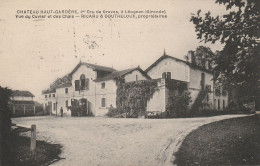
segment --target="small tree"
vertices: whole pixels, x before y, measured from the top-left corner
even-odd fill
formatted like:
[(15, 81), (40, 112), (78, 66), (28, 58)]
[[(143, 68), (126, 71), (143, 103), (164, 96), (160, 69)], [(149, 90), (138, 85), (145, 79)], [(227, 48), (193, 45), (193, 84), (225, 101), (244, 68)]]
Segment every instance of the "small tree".
[(191, 103), (191, 99), (190, 92), (186, 90), (181, 93), (178, 93), (178, 91), (173, 92), (175, 93), (170, 93), (170, 95), (168, 99), (168, 103), (166, 107), (166, 117), (185, 117), (189, 114), (189, 110), (188, 108), (190, 101)]
[(221, 16), (212, 17), (210, 12), (206, 12), (205, 16), (201, 16), (201, 10), (191, 16), (191, 21), (195, 26), (195, 31), (197, 34), (197, 38), (205, 42), (210, 42), (214, 44), (216, 41), (220, 41), (224, 46), (223, 50), (222, 50), (215, 55), (215, 69), (218, 82), (230, 88), (228, 89), (235, 87), (238, 92), (238, 95), (242, 97), (247, 96), (259, 96), (260, 82), (259, 77), (260, 79), (260, 48), (259, 44), (260, 34), (260, 0), (216, 0), (217, 4), (225, 6), (228, 13)]

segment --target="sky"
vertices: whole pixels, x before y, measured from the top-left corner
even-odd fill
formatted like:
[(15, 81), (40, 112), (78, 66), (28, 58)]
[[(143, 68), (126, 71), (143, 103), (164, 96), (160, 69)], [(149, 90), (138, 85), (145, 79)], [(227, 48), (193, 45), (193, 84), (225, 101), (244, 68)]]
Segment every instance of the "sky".
[[(168, 55), (183, 59), (189, 50), (195, 50), (197, 46), (204, 45), (210, 47), (213, 51), (220, 50), (223, 46), (218, 43), (213, 45), (209, 44), (200, 43), (196, 36), (194, 25), (190, 21), (191, 13), (196, 13), (200, 8), (204, 13), (210, 10), (213, 15), (223, 14), (226, 7), (215, 4), (215, 0), (142, 0), (75, 0), (74, 1), (68, 0), (15, 0), (11, 1), (5, 0), (0, 0), (0, 86), (7, 87), (17, 90), (29, 90), (36, 96), (36, 100), (40, 100), (42, 90), (46, 89), (56, 78), (61, 77), (68, 73), (81, 61), (111, 67), (120, 70), (139, 66), (144, 70), (161, 56), (162, 56), (164, 49)], [(67, 19), (19, 19), (15, 17), (17, 10), (66, 10), (64, 9), (79, 10), (156, 10), (165, 10), (167, 15), (167, 19), (83, 19), (79, 18)]]

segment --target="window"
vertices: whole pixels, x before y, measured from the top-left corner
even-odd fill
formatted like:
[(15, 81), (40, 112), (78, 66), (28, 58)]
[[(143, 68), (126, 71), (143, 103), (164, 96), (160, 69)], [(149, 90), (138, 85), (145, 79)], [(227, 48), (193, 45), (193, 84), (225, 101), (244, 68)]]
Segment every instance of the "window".
[(68, 94), (68, 88), (65, 88), (65, 93)]
[(165, 79), (171, 79), (171, 72), (166, 72), (162, 73), (162, 78)]
[(215, 94), (216, 96), (220, 96), (221, 92), (219, 89), (215, 89)]
[(53, 94), (52, 97), (55, 97), (55, 94)]
[(165, 79), (166, 77), (166, 72), (162, 73), (162, 78)]
[(104, 82), (102, 83), (101, 84), (101, 89), (105, 89), (105, 82)]
[(201, 73), (201, 86), (203, 90), (205, 86), (205, 73)]
[(225, 100), (223, 100), (223, 109), (225, 109)]
[(222, 93), (223, 96), (227, 96), (227, 91), (225, 90), (223, 90)]
[(206, 90), (209, 92), (211, 92), (211, 85), (206, 85)]
[(138, 75), (136, 75), (136, 81), (138, 81)]
[(80, 77), (80, 85), (81, 83), (80, 88), (81, 90), (85, 90), (86, 88), (86, 83), (85, 76), (83, 73)]
[(56, 103), (53, 103), (53, 110), (56, 110)]
[(106, 99), (105, 98), (101, 98), (101, 107), (106, 107)]
[(79, 80), (75, 80), (75, 91), (79, 91)]
[(66, 107), (68, 107), (68, 100), (66, 100), (65, 103)]
[(49, 94), (49, 98), (51, 98), (51, 94)]
[(169, 79), (171, 79), (171, 72), (167, 72), (166, 78)]
[(86, 90), (89, 90), (89, 79), (87, 79), (89, 78), (85, 79), (85, 82)]
[(45, 98), (49, 97), (47, 96), (49, 95), (45, 95)]
[(220, 99), (218, 99), (218, 110), (220, 110)]

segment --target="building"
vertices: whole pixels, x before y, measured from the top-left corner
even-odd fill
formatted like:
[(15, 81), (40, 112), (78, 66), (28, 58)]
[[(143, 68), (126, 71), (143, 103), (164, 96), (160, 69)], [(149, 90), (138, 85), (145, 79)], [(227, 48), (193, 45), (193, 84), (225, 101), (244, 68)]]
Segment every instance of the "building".
[[(184, 61), (168, 55), (164, 52), (162, 56), (146, 69), (145, 72), (153, 79), (160, 79), (158, 86), (160, 87), (160, 90), (154, 94), (153, 98), (148, 102), (147, 109), (148, 112), (163, 112), (166, 110), (166, 106), (168, 102), (168, 97), (171, 92), (169, 88), (167, 88), (167, 84), (171, 82), (175, 83), (176, 85), (183, 84), (186, 86), (191, 95), (192, 102), (190, 104), (190, 108), (193, 103), (197, 100), (201, 99), (202, 106), (206, 109), (211, 109), (222, 110), (227, 107), (228, 103), (228, 96), (227, 91), (216, 89), (214, 84), (213, 77), (213, 73), (209, 70), (207, 68), (203, 68), (195, 65), (190, 62)], [(201, 92), (206, 91), (206, 94)], [(201, 95), (205, 96), (199, 97)]]
[(126, 82), (150, 79), (150, 77), (139, 67), (118, 71), (112, 68), (92, 64), (88, 63), (80, 62), (71, 72), (63, 77), (58, 79), (52, 83), (49, 89), (43, 91), (44, 99), (43, 105), (45, 110), (46, 110), (51, 114), (60, 115), (60, 108), (62, 107), (64, 111), (63, 112), (69, 116), (71, 112), (70, 108), (75, 100), (81, 101), (83, 105), (86, 105), (87, 115), (103, 116), (107, 113), (108, 109), (111, 105), (116, 107), (116, 78), (120, 76), (124, 78)]
[(51, 114), (59, 115), (61, 106), (63, 108), (63, 112), (69, 116), (72, 114), (70, 109), (75, 103), (75, 101), (79, 101), (79, 105), (83, 105), (86, 111), (86, 115), (103, 116), (107, 113), (110, 106), (116, 107), (116, 92), (117, 88), (116, 81), (116, 77), (123, 77), (127, 83), (128, 82), (151, 79), (156, 79), (158, 83), (159, 91), (156, 91), (152, 98), (148, 102), (146, 109), (149, 112), (165, 112), (169, 95), (173, 92), (171, 87), (182, 87), (182, 89), (187, 89), (191, 94), (192, 101), (190, 104), (190, 108), (195, 101), (202, 103), (202, 107), (205, 109), (210, 109), (223, 110), (228, 104), (228, 96), (227, 91), (216, 89), (213, 80), (213, 73), (206, 68), (194, 65), (190, 62), (184, 61), (168, 55), (164, 52), (162, 56), (144, 71), (139, 67), (118, 71), (112, 68), (81, 62), (69, 73), (63, 77), (58, 79), (51, 84), (49, 89), (43, 91), (44, 99), (43, 105), (45, 110)]
[(35, 104), (33, 100), (34, 96), (30, 91), (13, 90), (12, 93), (10, 100), (11, 100), (10, 106), (11, 106), (13, 116), (22, 116), (35, 115)]

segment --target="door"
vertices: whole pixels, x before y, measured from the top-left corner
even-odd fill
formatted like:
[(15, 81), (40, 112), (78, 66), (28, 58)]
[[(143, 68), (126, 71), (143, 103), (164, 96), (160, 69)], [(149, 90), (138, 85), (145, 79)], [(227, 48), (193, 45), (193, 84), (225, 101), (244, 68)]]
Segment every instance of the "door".
[(51, 116), (52, 114), (52, 102), (48, 102), (48, 105), (47, 110), (50, 114)]

